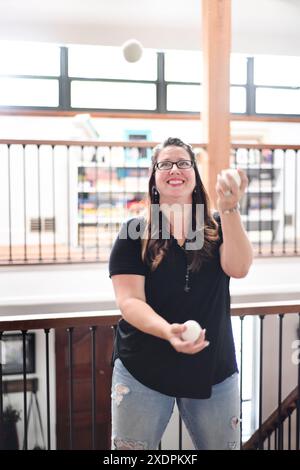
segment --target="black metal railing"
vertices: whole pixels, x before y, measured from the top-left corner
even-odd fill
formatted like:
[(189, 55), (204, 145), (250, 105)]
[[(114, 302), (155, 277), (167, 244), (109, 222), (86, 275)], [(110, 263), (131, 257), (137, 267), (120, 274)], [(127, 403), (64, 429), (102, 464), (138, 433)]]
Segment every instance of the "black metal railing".
[[(1, 173), (0, 178), (1, 198), (0, 265), (27, 264), (99, 262), (107, 262), (113, 242), (124, 220), (142, 214), (145, 208), (148, 176), (153, 142), (105, 142), (0, 140), (0, 153)], [(299, 146), (269, 145), (252, 145), (232, 144), (232, 165), (245, 169), (249, 179), (249, 186), (241, 205), (241, 215), (257, 255), (299, 255), (300, 226), (298, 222), (300, 215), (299, 192), (298, 187), (300, 183)], [(197, 154), (201, 172), (202, 158), (205, 144), (193, 144)]]
[[(110, 398), (111, 372), (110, 355), (114, 336), (112, 328), (120, 318), (119, 311), (81, 313), (10, 316), (0, 318), (0, 335), (3, 357), (0, 366), (0, 439), (1, 449), (8, 445), (4, 440), (5, 409), (10, 391), (18, 394), (19, 407), (23, 409), (21, 427), (19, 431), (25, 449), (32, 448), (32, 430), (30, 426), (30, 409), (33, 405), (33, 396), (28, 404), (27, 394), (34, 391), (40, 423), (39, 440), (47, 443), (47, 449), (56, 448), (76, 449), (81, 448), (97, 449), (102, 448), (109, 449), (110, 443)], [(241, 447), (257, 449), (299, 449), (300, 385), (300, 342), (299, 338), (300, 320), (300, 303), (295, 301), (281, 303), (267, 303), (232, 305), (232, 318), (240, 322), (239, 327), (236, 331), (240, 331), (239, 338), (235, 338), (240, 372), (241, 404)], [(19, 330), (19, 358), (22, 380), (8, 380), (5, 374), (9, 357), (5, 340), (5, 333)], [(28, 373), (29, 354), (26, 339), (30, 331), (39, 332), (39, 346), (34, 353), (41, 362), (34, 377)], [(246, 319), (253, 319), (258, 325), (258, 331), (251, 336), (252, 349), (250, 353), (257, 357), (249, 372), (249, 351), (245, 350), (249, 332), (244, 329)], [(252, 389), (251, 396), (245, 397), (245, 383), (249, 378), (249, 373), (259, 376)], [(184, 449), (183, 424), (179, 418), (178, 441), (173, 443), (174, 448)], [(84, 370), (82, 366), (84, 356), (88, 358), (89, 365), (86, 370), (87, 380), (84, 385), (84, 395), (79, 395), (78, 390), (83, 382)], [(251, 399), (251, 418), (246, 416), (244, 406)], [(89, 354), (83, 353), (84, 336), (81, 332), (85, 332)], [(56, 344), (49, 347), (49, 336), (55, 332)], [(245, 437), (249, 432), (249, 419), (253, 420), (250, 439)], [(88, 442), (84, 441), (82, 430), (84, 426), (88, 436)], [(53, 381), (56, 382), (56, 401), (53, 396)], [(46, 441), (44, 438), (43, 423), (47, 422)], [(79, 403), (84, 403), (85, 413), (78, 409)], [(43, 405), (40, 410), (37, 399), (39, 394)], [(96, 400), (101, 391), (102, 397), (100, 403)], [(99, 364), (99, 357), (104, 358), (104, 363)], [(164, 449), (164, 439), (159, 448)], [(57, 421), (57, 433), (53, 426)], [(277, 350), (277, 359), (272, 350)], [(15, 343), (13, 351), (17, 351)]]
[[(241, 448), (262, 450), (266, 449), (279, 450), (292, 448), (298, 450), (300, 437), (299, 430), (300, 404), (300, 335), (300, 321), (299, 304), (292, 302), (284, 304), (266, 303), (241, 307), (245, 314), (240, 316), (240, 309), (233, 311), (233, 315), (239, 315), (242, 321), (247, 315), (256, 315), (259, 322), (259, 329), (258, 334), (259, 338), (258, 347), (259, 354), (258, 369), (258, 383), (256, 388), (258, 392), (257, 426), (252, 430), (253, 434), (246, 442), (241, 442)], [(243, 359), (243, 332), (241, 332), (240, 343), (241, 411), (241, 422), (243, 422), (243, 371), (245, 366)], [(291, 383), (292, 391), (287, 398), (283, 394), (283, 373), (286, 380)], [(289, 320), (290, 331), (284, 334), (284, 320)], [(289, 418), (288, 431), (286, 434), (285, 420)], [(267, 404), (269, 408), (272, 401), (272, 406), (267, 414), (265, 410)], [(291, 321), (293, 321), (292, 336), (291, 336)], [(271, 374), (271, 383), (266, 376)], [(270, 329), (273, 334), (270, 342)], [(271, 437), (275, 438), (272, 446)], [(285, 358), (283, 354), (283, 345), (285, 352)], [(294, 419), (292, 429), (292, 416)], [(277, 355), (277, 368), (276, 365), (276, 353)], [(266, 329), (266, 319), (268, 324)], [(277, 401), (275, 391), (277, 391)]]
[(232, 155), (233, 166), (238, 166), (246, 171), (249, 181), (249, 186), (246, 194), (241, 203), (241, 213), (246, 229), (258, 255), (298, 255), (300, 235), (298, 222), (300, 214), (299, 192), (298, 187), (300, 180), (299, 160), (300, 154), (300, 146), (274, 145), (248, 145), (232, 144)]

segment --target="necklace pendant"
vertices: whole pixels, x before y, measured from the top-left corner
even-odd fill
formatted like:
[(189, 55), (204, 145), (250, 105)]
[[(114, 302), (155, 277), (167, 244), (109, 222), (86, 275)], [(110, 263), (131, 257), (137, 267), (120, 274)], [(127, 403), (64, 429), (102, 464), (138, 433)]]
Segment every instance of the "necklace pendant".
[(190, 291), (190, 287), (186, 286), (184, 287), (184, 291), (188, 293)]

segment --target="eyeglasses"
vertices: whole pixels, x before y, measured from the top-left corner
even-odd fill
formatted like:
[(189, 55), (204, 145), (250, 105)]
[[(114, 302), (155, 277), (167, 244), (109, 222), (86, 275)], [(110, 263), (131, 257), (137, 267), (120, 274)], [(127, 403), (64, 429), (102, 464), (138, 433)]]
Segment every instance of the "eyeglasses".
[(178, 169), (184, 170), (189, 169), (194, 165), (193, 161), (189, 160), (180, 160), (176, 162), (168, 161), (169, 160), (166, 160), (155, 163), (155, 167), (156, 169), (164, 171), (170, 170), (172, 169), (174, 164), (176, 165)]

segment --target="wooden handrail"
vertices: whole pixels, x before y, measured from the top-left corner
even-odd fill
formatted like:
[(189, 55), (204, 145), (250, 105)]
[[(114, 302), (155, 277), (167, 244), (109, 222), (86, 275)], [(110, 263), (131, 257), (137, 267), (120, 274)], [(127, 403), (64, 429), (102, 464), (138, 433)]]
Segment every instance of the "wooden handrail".
[[(202, 120), (202, 116), (201, 112), (194, 113), (184, 112), (172, 112), (166, 113), (134, 111), (114, 111), (110, 110), (102, 111), (97, 111), (90, 109), (89, 113), (92, 118), (127, 119), (142, 119), (167, 120), (200, 121)], [(32, 110), (1, 106), (0, 109), (0, 115), (18, 116), (22, 116), (26, 117), (30, 116), (43, 117), (73, 117), (81, 113), (87, 111), (74, 110), (40, 109), (30, 109)], [(276, 115), (266, 114), (259, 114), (254, 115), (250, 114), (238, 114), (230, 113), (230, 121), (237, 121), (270, 122), (278, 122), (282, 123), (289, 122), (300, 122), (299, 116)]]
[(300, 313), (300, 293), (299, 295), (299, 300), (281, 301), (276, 302), (272, 301), (266, 302), (244, 303), (238, 304), (233, 304), (231, 307), (231, 316), (256, 315), (268, 315), (281, 314), (296, 313)]
[(48, 140), (18, 139), (0, 139), (0, 144), (9, 145), (34, 145), (38, 146), (42, 145), (57, 146), (83, 146), (106, 147), (123, 147), (134, 148), (138, 147), (145, 148), (151, 148), (157, 144), (156, 142), (134, 141), (108, 141), (88, 140), (84, 141), (80, 140)]
[(52, 328), (62, 328), (88, 326), (111, 326), (116, 324), (121, 317), (119, 310), (106, 310), (104, 311), (75, 312), (58, 314), (57, 313), (43, 314), (32, 314), (0, 316), (0, 331), (28, 330)]
[[(38, 146), (42, 145), (57, 146), (84, 146), (107, 147), (145, 148), (152, 148), (161, 142), (139, 141), (108, 141), (88, 140), (84, 141), (80, 140), (44, 140), (22, 139), (0, 139), (0, 145), (34, 145)], [(300, 150), (300, 145), (270, 144), (260, 144), (232, 143), (231, 145), (232, 149), (264, 149), (277, 150), (275, 149), (284, 150)], [(204, 148), (208, 147), (206, 143), (191, 143), (192, 147), (196, 148), (197, 147)]]
[(262, 149), (277, 150), (275, 149), (284, 150), (300, 150), (300, 143), (299, 145), (295, 145), (275, 144), (250, 144), (240, 143), (242, 144), (236, 143), (232, 143), (231, 145), (232, 149)]
[[(86, 326), (111, 326), (116, 324), (120, 320), (121, 315), (119, 310), (105, 310), (103, 311), (75, 312), (67, 313), (28, 314), (0, 316), (0, 331), (28, 330), (48, 328), (66, 328), (71, 326), (75, 327)], [(261, 302), (255, 303), (235, 304), (231, 306), (231, 316), (258, 315), (267, 315), (300, 313), (300, 300), (291, 300), (293, 301), (275, 302)]]
[[(260, 438), (263, 441), (276, 429), (279, 423), (279, 412), (277, 408), (265, 421), (261, 426), (260, 430), (256, 430), (249, 440), (243, 444), (243, 450), (254, 450), (258, 447)], [(298, 394), (298, 387), (296, 387), (284, 400), (281, 404), (281, 409), (280, 422), (283, 422), (288, 416), (291, 412), (295, 410), (297, 406)]]
[[(138, 148), (152, 148), (161, 142), (139, 141), (110, 141), (88, 140), (84, 141), (80, 140), (48, 140), (18, 139), (0, 139), (0, 145), (34, 145), (38, 146), (42, 145), (57, 146), (84, 146), (107, 147), (115, 147)], [(190, 143), (194, 147), (198, 147), (205, 148), (207, 144), (203, 143)]]

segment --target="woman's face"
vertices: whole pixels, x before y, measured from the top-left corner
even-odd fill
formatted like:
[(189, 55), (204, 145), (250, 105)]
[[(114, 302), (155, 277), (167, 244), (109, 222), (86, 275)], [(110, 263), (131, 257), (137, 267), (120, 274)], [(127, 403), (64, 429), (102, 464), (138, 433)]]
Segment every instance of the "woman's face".
[[(196, 185), (195, 172), (193, 166), (188, 169), (180, 169), (174, 164), (170, 170), (160, 170), (156, 168), (155, 175), (155, 184), (160, 196), (160, 203), (192, 203), (192, 193)], [(187, 160), (191, 161), (191, 158), (189, 154), (184, 148), (175, 146), (169, 146), (162, 149), (159, 154), (157, 159), (157, 163), (166, 160), (172, 162), (177, 162), (181, 160)]]

